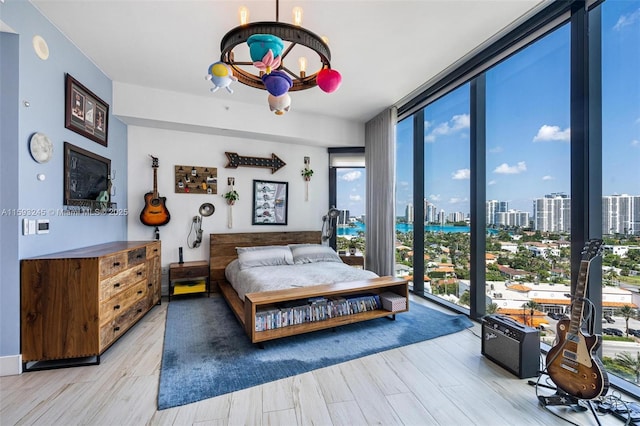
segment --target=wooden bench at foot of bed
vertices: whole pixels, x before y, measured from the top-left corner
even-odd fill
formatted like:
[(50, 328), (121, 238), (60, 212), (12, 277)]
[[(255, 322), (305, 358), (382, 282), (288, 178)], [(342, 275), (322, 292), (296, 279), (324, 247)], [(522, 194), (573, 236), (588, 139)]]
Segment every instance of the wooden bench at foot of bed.
[[(218, 282), (220, 290), (253, 343), (320, 330), (391, 315), (407, 311), (409, 307), (408, 292), (408, 281), (397, 278), (386, 276), (361, 281), (319, 285), (246, 294), (244, 302), (239, 298), (236, 292), (225, 279)], [(381, 309), (341, 316), (328, 319), (287, 326), (264, 331), (256, 331), (256, 312), (259, 308), (275, 306), (280, 303), (307, 299), (321, 296), (325, 297), (334, 296), (355, 296), (374, 293), (379, 294), (384, 292), (393, 292), (406, 299), (406, 309), (393, 312)]]

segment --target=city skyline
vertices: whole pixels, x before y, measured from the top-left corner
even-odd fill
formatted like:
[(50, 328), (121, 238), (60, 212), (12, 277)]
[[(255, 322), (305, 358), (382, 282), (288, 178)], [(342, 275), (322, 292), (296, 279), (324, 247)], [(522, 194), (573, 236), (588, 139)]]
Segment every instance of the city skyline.
[[(487, 72), (487, 109), (486, 198), (507, 201), (512, 209), (533, 213), (533, 200), (549, 193), (564, 193), (570, 196), (570, 168), (569, 65), (570, 55), (568, 23)], [(602, 9), (602, 97), (603, 101), (602, 118), (603, 168), (602, 192), (604, 196), (640, 194), (640, 119), (640, 56), (637, 52), (637, 44), (640, 39), (640, 0), (628, 1), (607, 1)], [(425, 108), (425, 198), (447, 212), (469, 212), (470, 180), (469, 137), (469, 86), (468, 82)], [(413, 174), (412, 120), (403, 120), (396, 126), (397, 160), (396, 216), (402, 216), (407, 203), (412, 203)], [(364, 214), (365, 169), (338, 169), (338, 208), (349, 209), (354, 217)]]

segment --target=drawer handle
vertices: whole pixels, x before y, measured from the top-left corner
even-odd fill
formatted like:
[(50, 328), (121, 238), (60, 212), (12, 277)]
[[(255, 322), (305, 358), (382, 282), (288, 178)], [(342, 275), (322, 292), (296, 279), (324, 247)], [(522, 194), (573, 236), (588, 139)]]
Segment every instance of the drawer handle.
[(158, 249), (156, 248), (153, 249), (154, 252), (158, 252)]
[(137, 312), (137, 313), (141, 313), (142, 311), (142, 309), (138, 309)]
[(149, 282), (148, 285), (148, 287), (152, 287), (153, 286), (153, 282)]
[(114, 331), (119, 331), (120, 329), (119, 325), (118, 327), (117, 325), (115, 328), (114, 326)]
[(119, 266), (120, 266), (120, 262), (114, 262), (113, 265), (114, 267)]
[(114, 286), (114, 288), (119, 288), (121, 284), (119, 283), (115, 283)]
[(144, 273), (142, 271), (138, 271), (137, 274), (139, 276), (140, 276)]
[(140, 290), (136, 293), (138, 294), (142, 294), (143, 292), (144, 291)]
[(120, 305), (115, 305), (114, 308), (114, 310), (116, 310), (120, 309)]
[(138, 259), (142, 258), (142, 255), (139, 254), (135, 257)]

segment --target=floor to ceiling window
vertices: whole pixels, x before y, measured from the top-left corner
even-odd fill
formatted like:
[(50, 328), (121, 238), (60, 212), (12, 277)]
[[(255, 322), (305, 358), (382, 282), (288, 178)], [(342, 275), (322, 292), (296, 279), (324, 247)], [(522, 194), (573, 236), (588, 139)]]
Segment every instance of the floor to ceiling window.
[(413, 203), (413, 121), (409, 118), (398, 123), (396, 130), (396, 148), (397, 170), (395, 195), (396, 211), (396, 237), (395, 256), (396, 264), (395, 268), (396, 276), (406, 278), (413, 286), (414, 256), (414, 227), (416, 223), (420, 225), (420, 220), (416, 221), (415, 212), (416, 210)]
[(602, 359), (617, 386), (625, 386), (618, 376), (635, 383), (640, 369), (640, 297), (640, 49), (640, 0), (607, 0), (594, 7), (597, 2), (552, 2), (545, 10), (451, 72), (399, 108), (397, 132), (397, 229), (410, 232), (397, 233), (396, 262), (405, 266), (397, 273), (424, 284), (415, 292), (476, 317), (501, 310), (517, 320), (541, 328), (542, 340), (553, 345), (557, 320), (572, 314), (568, 293), (575, 292), (583, 245), (591, 238), (603, 237), (605, 250), (595, 271), (590, 271), (586, 297), (594, 304), (595, 317), (588, 318), (595, 332), (603, 331)]
[(469, 267), (470, 229), (469, 222), (470, 184), (469, 135), (470, 117), (469, 84), (465, 84), (424, 108), (424, 182), (423, 217), (414, 219), (417, 226), (420, 220), (424, 228), (424, 260), (425, 264), (424, 285), (425, 291), (450, 302), (464, 306), (469, 306)]
[(366, 220), (365, 209), (366, 171), (364, 159), (364, 150), (360, 148), (349, 148), (341, 149), (330, 149), (330, 173), (333, 184), (331, 191), (331, 206), (341, 211), (335, 221), (336, 225), (336, 249), (348, 254), (353, 248), (358, 256), (365, 256), (365, 234)]
[[(487, 299), (490, 311), (507, 315), (522, 323), (536, 327), (543, 327), (556, 324), (546, 313), (565, 313), (571, 300), (565, 294), (571, 293), (570, 282), (570, 154), (570, 38), (569, 25), (564, 25), (486, 72), (486, 221), (488, 229), (486, 240), (486, 261)], [(552, 344), (555, 335), (547, 331), (545, 338)]]
[(640, 300), (636, 297), (640, 283), (640, 66), (640, 1), (608, 0), (591, 13), (601, 15), (602, 148), (602, 231), (605, 247), (602, 259), (603, 300), (604, 324), (603, 358), (606, 366), (611, 372), (637, 384), (637, 372), (640, 368), (640, 344), (640, 322), (638, 316)]

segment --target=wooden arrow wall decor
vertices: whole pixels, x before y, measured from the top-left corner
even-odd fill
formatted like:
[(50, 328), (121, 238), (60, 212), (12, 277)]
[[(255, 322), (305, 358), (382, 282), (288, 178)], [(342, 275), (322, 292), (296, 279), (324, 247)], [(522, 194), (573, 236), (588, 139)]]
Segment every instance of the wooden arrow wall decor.
[(287, 164), (279, 158), (276, 154), (272, 153), (271, 158), (266, 158), (245, 156), (241, 156), (236, 153), (226, 152), (225, 153), (229, 161), (225, 168), (236, 168), (240, 166), (249, 167), (253, 167), (270, 168), (272, 173), (272, 174)]

